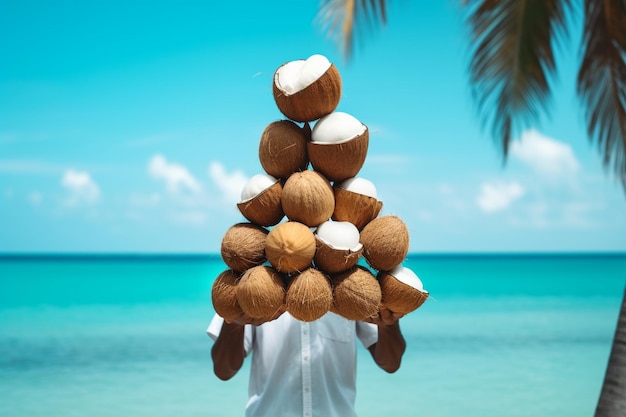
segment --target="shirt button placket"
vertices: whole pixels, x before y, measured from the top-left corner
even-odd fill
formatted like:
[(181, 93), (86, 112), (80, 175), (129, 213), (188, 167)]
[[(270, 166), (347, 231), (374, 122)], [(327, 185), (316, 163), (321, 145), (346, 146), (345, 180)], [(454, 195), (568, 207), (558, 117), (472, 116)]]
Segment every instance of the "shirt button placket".
[(312, 417), (312, 391), (311, 393), (312, 385), (311, 369), (310, 358), (311, 351), (310, 330), (310, 324), (304, 321), (301, 325), (301, 355), (302, 377), (303, 412), (303, 417)]

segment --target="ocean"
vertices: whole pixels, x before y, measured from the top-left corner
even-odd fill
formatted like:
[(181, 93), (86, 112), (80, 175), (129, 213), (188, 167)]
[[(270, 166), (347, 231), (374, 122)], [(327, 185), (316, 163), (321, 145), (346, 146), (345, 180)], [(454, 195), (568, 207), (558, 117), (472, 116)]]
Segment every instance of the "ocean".
[[(220, 381), (213, 375), (210, 353), (212, 342), (204, 332), (213, 314), (210, 295), (212, 281), (225, 267), (219, 256), (129, 257), (0, 257), (0, 417), (141, 417), (242, 416), (246, 400), (248, 361), (231, 381)], [(418, 274), (432, 297), (420, 308), (400, 321), (408, 345), (400, 371), (390, 375), (377, 368), (366, 350), (359, 347), (357, 394), (357, 411), (360, 417), (400, 416), (461, 417), (591, 417), (599, 396), (626, 281), (626, 255), (452, 255), (412, 256), (404, 263)]]

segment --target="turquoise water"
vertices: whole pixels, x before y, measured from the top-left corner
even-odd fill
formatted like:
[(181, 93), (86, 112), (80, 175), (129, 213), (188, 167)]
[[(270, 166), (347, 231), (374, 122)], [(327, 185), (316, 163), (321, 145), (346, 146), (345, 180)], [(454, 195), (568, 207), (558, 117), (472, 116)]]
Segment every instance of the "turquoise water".
[[(0, 260), (0, 417), (149, 416), (241, 416), (246, 399), (247, 371), (246, 367), (232, 380), (224, 383), (213, 376), (210, 356), (211, 340), (203, 333), (212, 315), (210, 288), (214, 277), (225, 268), (218, 257), (178, 258), (41, 258)], [(377, 369), (366, 350), (360, 348), (357, 407), (360, 417), (399, 416), (452, 416), (587, 417), (593, 415), (605, 369), (626, 280), (626, 255), (618, 256), (429, 256), (412, 257), (405, 263), (419, 274), (432, 296), (423, 307), (400, 321), (408, 346), (401, 369), (391, 376)]]

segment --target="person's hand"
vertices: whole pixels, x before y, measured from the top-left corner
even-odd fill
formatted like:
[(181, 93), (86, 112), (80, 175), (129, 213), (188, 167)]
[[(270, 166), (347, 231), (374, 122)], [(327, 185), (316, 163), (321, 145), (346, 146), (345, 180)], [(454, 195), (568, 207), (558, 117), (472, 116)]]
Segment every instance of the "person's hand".
[(249, 325), (259, 326), (267, 322), (275, 320), (281, 316), (286, 310), (285, 306), (281, 306), (271, 318), (255, 318), (250, 316), (243, 312), (241, 315), (230, 321), (226, 322), (230, 324), (232, 323), (242, 325), (251, 324)]
[(404, 317), (404, 314), (397, 313), (390, 310), (383, 305), (380, 305), (378, 315), (371, 317), (369, 321), (380, 326), (387, 326), (395, 324), (400, 318)]

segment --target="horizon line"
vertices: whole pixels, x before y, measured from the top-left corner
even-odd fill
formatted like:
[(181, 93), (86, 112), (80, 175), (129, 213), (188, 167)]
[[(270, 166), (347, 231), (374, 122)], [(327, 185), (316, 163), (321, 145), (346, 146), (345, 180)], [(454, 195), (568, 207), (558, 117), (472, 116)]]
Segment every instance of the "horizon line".
[[(7, 260), (68, 259), (112, 259), (177, 259), (221, 259), (221, 254), (217, 252), (105, 252), (0, 252), (0, 260)], [(467, 257), (571, 257), (626, 257), (626, 251), (534, 251), (486, 252), (411, 252), (407, 254), (406, 259), (415, 258), (456, 257), (458, 258)]]

